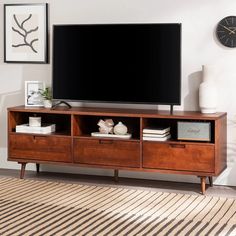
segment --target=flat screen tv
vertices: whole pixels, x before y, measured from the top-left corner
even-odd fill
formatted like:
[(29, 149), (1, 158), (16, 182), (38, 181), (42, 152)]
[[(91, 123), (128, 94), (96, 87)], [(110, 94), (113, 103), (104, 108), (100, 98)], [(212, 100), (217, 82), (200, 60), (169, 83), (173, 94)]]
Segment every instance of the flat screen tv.
[(181, 24), (153, 24), (97, 24), (89, 25), (85, 24), (81, 25), (54, 25), (53, 32), (53, 99), (67, 101), (106, 102), (129, 103), (164, 104), (175, 105), (179, 105), (181, 100)]

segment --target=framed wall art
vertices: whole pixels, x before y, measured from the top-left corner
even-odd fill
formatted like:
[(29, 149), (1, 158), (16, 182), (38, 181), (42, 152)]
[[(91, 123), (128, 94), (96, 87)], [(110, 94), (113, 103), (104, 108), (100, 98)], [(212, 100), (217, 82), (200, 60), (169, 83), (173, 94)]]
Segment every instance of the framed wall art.
[(4, 62), (11, 63), (48, 63), (48, 6), (45, 2), (45, 4), (4, 4)]
[(41, 94), (41, 93), (45, 88), (45, 83), (41, 81), (25, 81), (25, 106), (43, 106), (43, 98)]

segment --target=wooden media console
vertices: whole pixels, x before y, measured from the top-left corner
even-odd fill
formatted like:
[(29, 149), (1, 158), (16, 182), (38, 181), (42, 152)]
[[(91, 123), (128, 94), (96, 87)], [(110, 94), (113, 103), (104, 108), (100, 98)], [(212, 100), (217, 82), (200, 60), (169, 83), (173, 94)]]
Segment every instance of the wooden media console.
[[(205, 191), (206, 179), (208, 177), (212, 186), (212, 176), (218, 176), (226, 167), (226, 145), (227, 139), (226, 135), (227, 131), (226, 126), (226, 113), (202, 114), (198, 112), (186, 111), (174, 111), (171, 115), (169, 111), (164, 111), (133, 109), (91, 108), (74, 107), (70, 109), (63, 107), (59, 107), (54, 110), (49, 109), (19, 106), (17, 107), (8, 108), (8, 160), (17, 162), (21, 164), (21, 172), (20, 177), (24, 178), (25, 167), (27, 163), (36, 163), (39, 172), (39, 164), (50, 164), (73, 165), (84, 167), (107, 168), (114, 169), (116, 180), (118, 176), (118, 170), (143, 171), (155, 172), (171, 174), (179, 174), (194, 175), (200, 177), (201, 181), (201, 190), (204, 195)], [(211, 126), (210, 134), (211, 138), (210, 142), (190, 141), (179, 141), (177, 138), (177, 121), (210, 122)], [(105, 119), (108, 118), (113, 119), (114, 123), (123, 122), (128, 128), (128, 132), (132, 134), (132, 139), (127, 139), (92, 137), (91, 133), (98, 130), (97, 124), (100, 119)], [(16, 125), (28, 123), (30, 116), (40, 116), (43, 123), (51, 123), (56, 124), (56, 132), (48, 134), (22, 133), (16, 132)], [(144, 128), (155, 126), (166, 126), (170, 127), (171, 139), (166, 141), (144, 141), (142, 137)]]

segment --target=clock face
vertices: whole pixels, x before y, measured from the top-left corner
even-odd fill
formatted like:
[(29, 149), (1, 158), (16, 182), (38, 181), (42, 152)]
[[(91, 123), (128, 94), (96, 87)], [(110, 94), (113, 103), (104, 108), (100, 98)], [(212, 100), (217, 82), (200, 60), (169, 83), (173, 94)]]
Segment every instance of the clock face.
[(216, 30), (216, 34), (218, 39), (224, 46), (229, 47), (231, 48), (236, 47), (236, 16), (230, 16), (223, 18), (218, 24)]

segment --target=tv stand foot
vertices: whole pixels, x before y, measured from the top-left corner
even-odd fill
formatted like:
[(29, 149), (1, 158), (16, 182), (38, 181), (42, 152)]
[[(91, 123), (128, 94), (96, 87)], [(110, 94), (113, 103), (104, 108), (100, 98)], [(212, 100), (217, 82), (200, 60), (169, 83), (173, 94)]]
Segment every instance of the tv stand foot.
[(200, 177), (201, 181), (201, 191), (203, 195), (205, 194), (206, 186), (206, 177), (204, 176), (202, 176)]
[(25, 170), (26, 166), (27, 163), (18, 163), (21, 164), (20, 178), (20, 179), (24, 179)]
[(114, 181), (117, 182), (118, 182), (118, 176), (119, 178), (118, 174), (119, 176), (119, 171), (120, 170), (116, 169), (114, 171)]
[(73, 107), (68, 103), (64, 101), (61, 101), (59, 102), (54, 105), (53, 105), (51, 109), (53, 110), (54, 109), (58, 106), (62, 104), (65, 104), (68, 108), (69, 109)]
[(38, 163), (36, 163), (36, 172), (39, 173), (40, 171), (40, 164)]
[(209, 179), (209, 183), (210, 187), (213, 187), (213, 178), (214, 177), (210, 176), (207, 178)]

